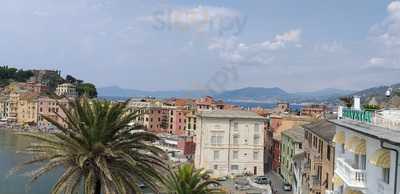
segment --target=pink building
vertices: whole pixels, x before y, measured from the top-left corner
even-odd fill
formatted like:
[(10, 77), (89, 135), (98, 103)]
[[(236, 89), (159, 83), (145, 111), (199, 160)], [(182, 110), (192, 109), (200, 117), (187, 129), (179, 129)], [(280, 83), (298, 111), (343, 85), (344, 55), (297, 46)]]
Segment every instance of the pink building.
[(169, 126), (168, 133), (176, 135), (185, 135), (186, 133), (186, 115), (188, 111), (183, 109), (171, 109), (170, 111), (169, 122)]
[(63, 99), (57, 100), (47, 97), (39, 97), (38, 100), (37, 104), (38, 108), (37, 107), (38, 113), (38, 127), (44, 129), (50, 129), (55, 128), (48, 121), (43, 118), (43, 114), (44, 115), (53, 119), (54, 119), (64, 126), (66, 126), (66, 125), (63, 118), (65, 118), (65, 114), (64, 113), (58, 104), (63, 104), (61, 105), (67, 106), (68, 105), (68, 101), (67, 99)]

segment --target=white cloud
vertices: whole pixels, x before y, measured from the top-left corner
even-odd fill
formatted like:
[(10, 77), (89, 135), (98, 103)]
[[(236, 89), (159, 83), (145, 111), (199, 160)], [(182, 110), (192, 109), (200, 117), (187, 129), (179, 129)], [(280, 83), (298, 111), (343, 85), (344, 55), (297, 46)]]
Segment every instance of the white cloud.
[(276, 35), (272, 40), (258, 43), (248, 44), (240, 42), (235, 37), (225, 38), (220, 38), (213, 41), (209, 44), (208, 49), (211, 50), (217, 51), (220, 57), (227, 62), (232, 63), (236, 63), (258, 65), (262, 65), (271, 64), (275, 58), (274, 53), (285, 48), (289, 47), (298, 48), (302, 48), (302, 44), (299, 44), (301, 33), (301, 29), (296, 29), (280, 34)]
[(276, 50), (282, 48), (284, 48), (287, 43), (299, 42), (301, 34), (301, 30), (300, 29), (296, 29), (294, 30), (293, 30), (286, 32), (285, 33), (276, 35), (274, 39), (271, 41), (266, 41), (262, 43), (261, 42), (261, 46), (266, 48), (270, 50)]
[(239, 11), (232, 9), (223, 7), (207, 6), (197, 6), (199, 7), (189, 8), (188, 7), (182, 8), (178, 8), (162, 10), (155, 11), (151, 16), (138, 17), (139, 21), (151, 22), (155, 28), (160, 29), (170, 29), (191, 30), (195, 30), (198, 32), (215, 32), (220, 34), (227, 31), (236, 33), (240, 33), (243, 29), (246, 22), (246, 18), (241, 15)]
[(388, 5), (387, 9), (388, 15), (384, 20), (384, 21), (378, 24), (373, 26), (371, 29), (372, 36), (376, 39), (382, 43), (387, 47), (400, 47), (400, 1), (393, 1)]
[(372, 65), (380, 65), (384, 63), (385, 61), (385, 59), (383, 58), (377, 57), (373, 57), (369, 59), (368, 63)]

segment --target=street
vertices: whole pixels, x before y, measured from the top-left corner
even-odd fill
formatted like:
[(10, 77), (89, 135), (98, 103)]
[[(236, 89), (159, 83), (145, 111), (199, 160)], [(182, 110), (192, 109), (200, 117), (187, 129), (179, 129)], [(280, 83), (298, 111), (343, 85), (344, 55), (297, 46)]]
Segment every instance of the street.
[(231, 179), (226, 181), (222, 181), (220, 182), (222, 186), (221, 187), (223, 188), (231, 194), (273, 194), (271, 188), (275, 191), (278, 191), (275, 193), (280, 194), (290, 194), (293, 192), (287, 191), (283, 191), (283, 182), (281, 178), (278, 174), (274, 173), (269, 173), (265, 175), (271, 179), (271, 187), (270, 185), (261, 185), (254, 183), (254, 177), (246, 177), (245, 179), (249, 180), (250, 188), (250, 189), (239, 191), (235, 189), (235, 180), (238, 180), (236, 179)]

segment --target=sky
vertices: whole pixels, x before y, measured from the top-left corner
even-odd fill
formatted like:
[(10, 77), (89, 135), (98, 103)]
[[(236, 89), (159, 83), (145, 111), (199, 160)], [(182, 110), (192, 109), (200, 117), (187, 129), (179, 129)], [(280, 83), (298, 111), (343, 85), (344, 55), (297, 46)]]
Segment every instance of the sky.
[(117, 86), (124, 88), (148, 90), (205, 90), (221, 91), (251, 86), (256, 87), (280, 87), (288, 91), (310, 91), (326, 88), (332, 88), (356, 90), (400, 82), (400, 1), (375, 0), (337, 0), (333, 1), (309, 0), (299, 2), (287, 0), (108, 0), (2, 0), (0, 8), (0, 63), (6, 65), (27, 69), (59, 69), (64, 75), (70, 74), (86, 81), (95, 83), (98, 87)]

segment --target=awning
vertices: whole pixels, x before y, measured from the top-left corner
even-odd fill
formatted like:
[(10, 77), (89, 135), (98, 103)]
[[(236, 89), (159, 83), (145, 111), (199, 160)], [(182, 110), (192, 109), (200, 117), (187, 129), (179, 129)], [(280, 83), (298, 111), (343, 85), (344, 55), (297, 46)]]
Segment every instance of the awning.
[(356, 154), (365, 155), (366, 155), (366, 140), (364, 139), (359, 139), (359, 141), (355, 144), (353, 148), (350, 149), (350, 151)]
[(334, 176), (332, 179), (332, 183), (333, 183), (335, 188), (339, 188), (339, 187), (343, 186), (344, 182), (343, 181), (339, 176), (335, 175)]
[(345, 135), (344, 131), (340, 131), (336, 133), (333, 139), (333, 142), (337, 144), (344, 144), (345, 142)]
[(390, 152), (389, 150), (380, 148), (382, 149), (379, 149), (374, 153), (369, 161), (370, 161), (370, 163), (376, 166), (383, 168), (390, 168), (391, 159)]
[(364, 194), (360, 191), (350, 189), (346, 189), (345, 194)]
[(354, 146), (359, 143), (360, 139), (360, 138), (356, 136), (352, 136), (346, 140), (345, 149), (351, 151), (351, 148), (352, 150)]

